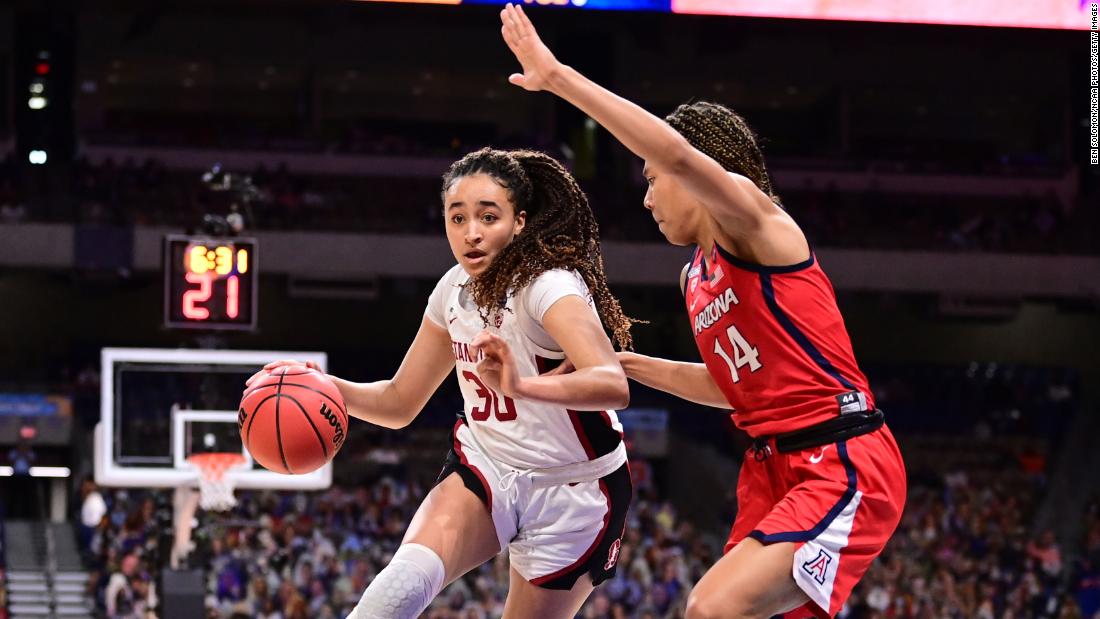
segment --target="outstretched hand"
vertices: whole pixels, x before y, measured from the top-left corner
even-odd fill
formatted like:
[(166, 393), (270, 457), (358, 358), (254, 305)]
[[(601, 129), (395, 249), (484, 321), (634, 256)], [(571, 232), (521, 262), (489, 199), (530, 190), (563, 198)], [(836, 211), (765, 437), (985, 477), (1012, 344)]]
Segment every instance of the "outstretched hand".
[(541, 40), (535, 28), (521, 7), (508, 3), (500, 13), (502, 24), (502, 34), (506, 43), (522, 66), (523, 72), (510, 75), (509, 82), (530, 91), (538, 91), (547, 89), (549, 77), (562, 66), (545, 44)]

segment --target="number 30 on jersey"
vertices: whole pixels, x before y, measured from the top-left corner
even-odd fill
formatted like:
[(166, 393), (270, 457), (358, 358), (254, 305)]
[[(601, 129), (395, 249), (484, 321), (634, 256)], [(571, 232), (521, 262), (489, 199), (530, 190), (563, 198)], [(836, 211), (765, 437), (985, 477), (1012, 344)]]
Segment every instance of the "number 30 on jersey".
[(763, 366), (758, 359), (759, 354), (757, 349), (750, 344), (746, 340), (735, 326), (731, 325), (725, 332), (729, 347), (732, 351), (732, 356), (725, 350), (721, 334), (716, 336), (714, 342), (714, 353), (721, 357), (729, 368), (734, 383), (738, 383), (741, 379), (738, 370), (748, 365), (750, 372), (755, 372)]

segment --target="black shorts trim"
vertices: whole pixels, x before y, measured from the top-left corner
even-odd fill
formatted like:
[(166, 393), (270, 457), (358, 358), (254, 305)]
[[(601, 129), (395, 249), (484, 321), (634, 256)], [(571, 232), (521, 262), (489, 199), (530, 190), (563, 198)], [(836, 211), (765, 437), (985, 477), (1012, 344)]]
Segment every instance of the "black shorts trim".
[(466, 423), (464, 418), (461, 414), (453, 429), (453, 444), (445, 459), (443, 467), (435, 483), (437, 485), (453, 472), (458, 474), (465, 486), (479, 498), (491, 515), (492, 511), (492, 491), (484, 475), (475, 467), (468, 462), (457, 437), (457, 430)]
[(532, 584), (549, 590), (571, 590), (582, 575), (589, 574), (595, 586), (615, 576), (626, 521), (626, 517), (632, 497), (632, 483), (628, 464), (624, 463), (620, 468), (599, 480), (600, 487), (609, 505), (609, 509), (605, 517), (603, 525), (592, 546), (573, 564), (553, 573), (531, 580)]
[[(623, 434), (613, 427), (608, 411), (578, 411), (566, 409), (578, 440), (590, 461), (615, 451), (623, 439)], [(536, 355), (534, 359), (539, 374), (545, 373), (553, 360)]]
[(615, 451), (623, 439), (623, 435), (613, 428), (608, 411), (582, 411), (566, 410), (579, 440), (589, 459), (595, 459)]

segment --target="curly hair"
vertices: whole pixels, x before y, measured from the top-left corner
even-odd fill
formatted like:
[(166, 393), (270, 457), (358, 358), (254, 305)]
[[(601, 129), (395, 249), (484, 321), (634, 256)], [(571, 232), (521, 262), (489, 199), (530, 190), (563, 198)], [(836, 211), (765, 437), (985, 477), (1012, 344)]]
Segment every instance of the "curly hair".
[(722, 105), (709, 102), (696, 102), (679, 106), (665, 118), (666, 122), (682, 135), (696, 148), (716, 161), (728, 171), (742, 175), (753, 181), (756, 186), (777, 204), (782, 205), (779, 196), (775, 193), (756, 135), (742, 116)]
[(481, 173), (488, 175), (510, 192), (516, 213), (526, 211), (527, 216), (525, 228), (500, 252), (483, 272), (468, 283), (466, 288), (477, 305), (486, 324), (504, 310), (509, 294), (523, 288), (544, 272), (556, 269), (574, 270), (580, 274), (593, 296), (599, 315), (621, 349), (632, 349), (631, 324), (638, 321), (627, 317), (607, 284), (599, 241), (598, 226), (585, 195), (573, 177), (558, 161), (542, 152), (527, 150), (502, 151), (486, 147), (467, 155), (453, 164), (443, 177), (443, 194), (460, 178)]

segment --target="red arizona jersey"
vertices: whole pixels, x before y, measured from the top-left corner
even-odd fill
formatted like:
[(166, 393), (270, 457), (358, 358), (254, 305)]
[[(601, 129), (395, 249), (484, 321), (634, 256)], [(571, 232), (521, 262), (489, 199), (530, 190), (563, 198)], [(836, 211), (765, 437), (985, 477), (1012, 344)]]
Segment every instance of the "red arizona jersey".
[(832, 286), (813, 255), (803, 263), (782, 267), (760, 266), (738, 259), (716, 244), (709, 274), (700, 248), (694, 253), (685, 284), (685, 300), (697, 345), (709, 372), (733, 408), (733, 422), (754, 437), (794, 431), (819, 423), (841, 414), (874, 409), (868, 382), (858, 367)]

